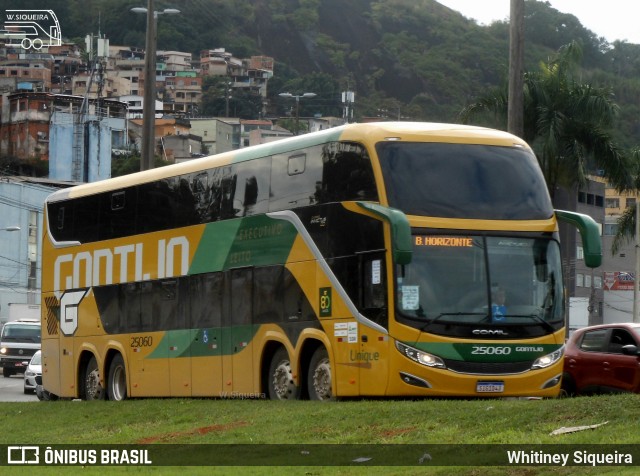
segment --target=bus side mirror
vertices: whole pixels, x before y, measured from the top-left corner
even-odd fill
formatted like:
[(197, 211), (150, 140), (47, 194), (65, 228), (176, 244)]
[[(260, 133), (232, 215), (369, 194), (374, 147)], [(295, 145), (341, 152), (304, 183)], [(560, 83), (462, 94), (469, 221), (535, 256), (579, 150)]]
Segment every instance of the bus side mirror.
[(600, 266), (602, 261), (602, 246), (600, 236), (600, 230), (597, 223), (590, 216), (574, 212), (559, 210), (555, 210), (558, 220), (568, 223), (578, 228), (581, 236), (583, 248), (585, 265), (591, 268), (595, 268)]
[(396, 264), (405, 265), (411, 263), (413, 250), (412, 245), (411, 227), (406, 216), (402, 211), (392, 208), (369, 202), (357, 202), (358, 205), (368, 211), (382, 218), (389, 223), (391, 230), (391, 243), (393, 259)]

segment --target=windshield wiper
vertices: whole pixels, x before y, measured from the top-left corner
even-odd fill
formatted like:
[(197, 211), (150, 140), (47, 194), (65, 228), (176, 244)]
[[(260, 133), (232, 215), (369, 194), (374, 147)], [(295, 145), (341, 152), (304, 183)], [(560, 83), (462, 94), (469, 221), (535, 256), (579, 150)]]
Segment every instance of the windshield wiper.
[(556, 329), (547, 321), (543, 319), (543, 318), (536, 314), (505, 314), (504, 317), (509, 318), (513, 317), (514, 318), (531, 318), (541, 325), (546, 329), (551, 332), (555, 332)]

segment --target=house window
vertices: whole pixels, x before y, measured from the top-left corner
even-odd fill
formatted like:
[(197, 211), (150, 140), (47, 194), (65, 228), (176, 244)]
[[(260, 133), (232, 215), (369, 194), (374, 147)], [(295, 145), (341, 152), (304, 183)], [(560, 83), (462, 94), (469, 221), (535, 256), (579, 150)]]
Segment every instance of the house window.
[(582, 274), (576, 274), (576, 286), (579, 287), (583, 287), (584, 285), (584, 275)]
[(595, 206), (598, 207), (603, 207), (604, 205), (604, 197), (600, 195), (595, 195)]
[(577, 246), (576, 251), (576, 259), (581, 260), (585, 259), (584, 258), (584, 254), (583, 247), (581, 246)]
[(610, 224), (604, 224), (604, 235), (608, 236), (612, 236), (616, 234), (617, 233), (618, 225), (617, 223), (612, 223)]
[(627, 198), (626, 201), (626, 207), (628, 208), (632, 207), (636, 205), (636, 198)]
[(620, 206), (619, 202), (619, 198), (606, 198), (605, 203), (607, 208), (619, 208)]

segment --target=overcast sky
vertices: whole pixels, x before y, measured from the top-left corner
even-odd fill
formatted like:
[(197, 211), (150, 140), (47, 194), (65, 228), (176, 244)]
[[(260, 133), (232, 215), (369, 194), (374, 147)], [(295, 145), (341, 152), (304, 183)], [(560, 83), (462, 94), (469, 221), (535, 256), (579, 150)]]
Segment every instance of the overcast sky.
[[(611, 43), (616, 40), (625, 40), (630, 43), (640, 44), (640, 2), (636, 0), (548, 0), (552, 7), (563, 13), (570, 13), (577, 17), (584, 27), (605, 38)], [(459, 12), (466, 17), (474, 19), (482, 24), (488, 24), (496, 20), (508, 20), (509, 16), (510, 0), (436, 0), (442, 4)]]

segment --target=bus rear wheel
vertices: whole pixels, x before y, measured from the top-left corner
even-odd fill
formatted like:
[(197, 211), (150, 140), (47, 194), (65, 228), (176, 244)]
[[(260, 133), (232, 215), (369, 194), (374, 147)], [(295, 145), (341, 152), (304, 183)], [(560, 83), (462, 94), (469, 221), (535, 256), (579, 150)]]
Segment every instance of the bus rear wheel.
[(332, 375), (329, 357), (327, 351), (324, 347), (319, 347), (314, 353), (310, 361), (308, 376), (307, 380), (308, 386), (308, 391), (310, 400), (315, 400), (326, 401), (334, 399), (332, 392)]
[(107, 399), (114, 401), (121, 401), (127, 399), (126, 370), (124, 361), (121, 355), (117, 354), (112, 361), (109, 370), (107, 390)]
[(300, 391), (299, 387), (295, 384), (291, 367), (290, 359), (286, 348), (280, 348), (274, 355), (271, 361), (269, 371), (269, 377), (268, 386), (269, 398), (273, 400), (294, 400), (299, 398)]
[(92, 356), (87, 364), (84, 377), (83, 396), (85, 400), (104, 400), (104, 390), (100, 381), (100, 374), (96, 359)]

